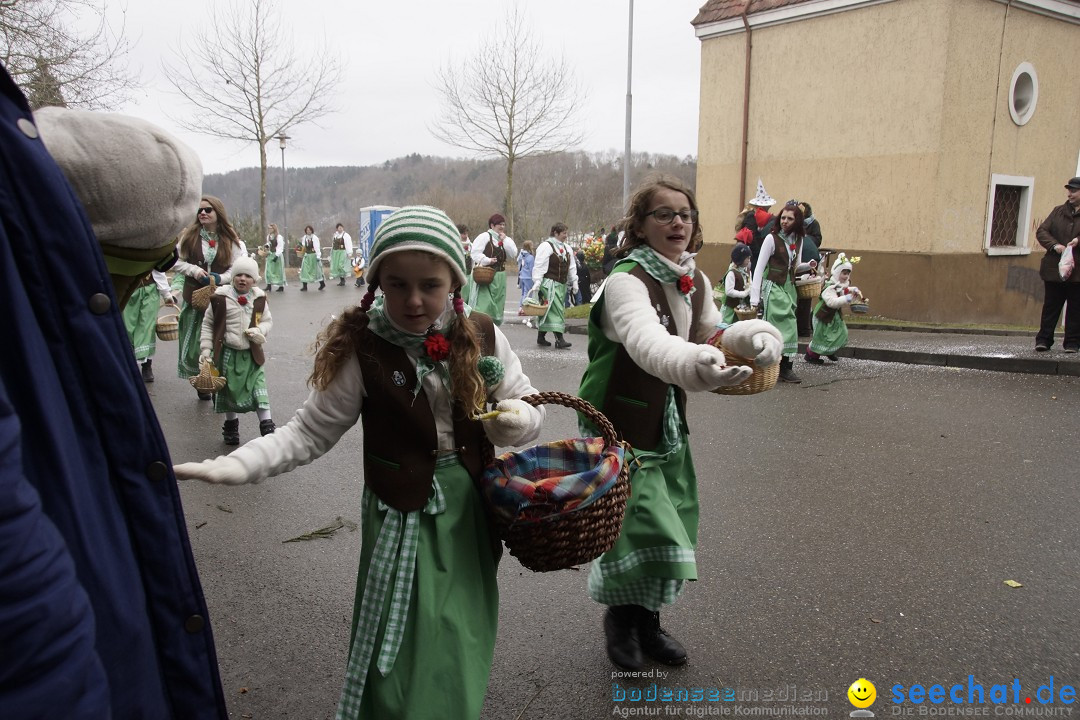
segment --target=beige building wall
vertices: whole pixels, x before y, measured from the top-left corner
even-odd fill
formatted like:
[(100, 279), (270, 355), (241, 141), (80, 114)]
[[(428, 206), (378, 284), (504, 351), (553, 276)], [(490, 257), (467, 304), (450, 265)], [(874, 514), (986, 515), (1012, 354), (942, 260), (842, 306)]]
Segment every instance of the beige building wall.
[[(1062, 182), (1073, 174), (1080, 139), (1080, 85), (1068, 77), (1070, 64), (1059, 61), (1066, 47), (1080, 47), (1080, 26), (987, 0), (898, 0), (878, 5), (754, 30), (751, 66), (750, 121), (746, 197), (753, 197), (758, 176), (778, 202), (794, 197), (810, 201), (823, 226), (824, 246), (863, 255), (856, 281), (871, 297), (874, 313), (902, 319), (965, 322), (1037, 323), (1042, 287), (1034, 273), (1043, 252), (1037, 247), (1031, 256), (989, 256), (983, 251), (991, 173), (1035, 177), (1032, 214), (1038, 220), (1063, 200)], [(714, 278), (726, 268), (735, 214), (738, 210), (745, 36), (744, 32), (702, 41), (702, 85), (697, 189), (707, 241), (720, 246), (702, 254), (702, 267)], [(1039, 80), (1039, 103), (1031, 122), (1019, 128), (1009, 115), (1008, 97), (1013, 70), (1023, 60), (1034, 64)]]

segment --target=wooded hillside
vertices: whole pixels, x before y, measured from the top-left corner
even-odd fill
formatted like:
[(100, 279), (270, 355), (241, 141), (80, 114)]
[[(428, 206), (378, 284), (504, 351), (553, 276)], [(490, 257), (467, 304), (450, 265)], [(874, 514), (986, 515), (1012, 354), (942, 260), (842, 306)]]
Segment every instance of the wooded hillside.
[[(467, 224), (473, 237), (487, 227), (487, 217), (500, 210), (505, 186), (505, 164), (499, 160), (483, 161), (424, 156), (413, 154), (375, 166), (347, 167), (286, 168), (288, 238), (292, 243), (303, 234), (304, 225), (311, 224), (322, 239), (331, 237), (336, 222), (342, 222), (355, 239), (358, 234), (360, 208), (371, 205), (429, 204), (444, 209), (455, 221)], [(517, 241), (544, 239), (553, 223), (565, 222), (574, 234), (608, 228), (622, 216), (622, 157), (613, 151), (606, 153), (561, 153), (518, 161), (515, 167), (515, 212), (513, 236)], [(222, 198), (230, 218), (250, 247), (262, 241), (266, 230), (256, 227), (258, 215), (259, 170), (252, 168), (204, 177), (203, 192)], [(632, 185), (657, 172), (672, 174), (693, 187), (696, 174), (696, 159), (641, 153), (633, 157)], [(284, 230), (280, 166), (269, 171), (267, 187), (267, 218)]]

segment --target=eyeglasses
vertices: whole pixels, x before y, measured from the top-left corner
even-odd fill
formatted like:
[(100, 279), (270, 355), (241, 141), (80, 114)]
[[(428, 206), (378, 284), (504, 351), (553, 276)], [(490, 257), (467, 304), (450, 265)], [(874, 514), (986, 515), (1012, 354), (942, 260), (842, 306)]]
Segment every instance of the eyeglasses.
[(199, 207), (197, 213), (198, 214), (210, 214), (214, 212), (214, 209), (211, 207)]
[(652, 216), (658, 224), (663, 225), (670, 224), (676, 216), (685, 224), (690, 224), (696, 222), (698, 215), (698, 211), (694, 210), (676, 212), (667, 208), (662, 208), (646, 213), (646, 216)]

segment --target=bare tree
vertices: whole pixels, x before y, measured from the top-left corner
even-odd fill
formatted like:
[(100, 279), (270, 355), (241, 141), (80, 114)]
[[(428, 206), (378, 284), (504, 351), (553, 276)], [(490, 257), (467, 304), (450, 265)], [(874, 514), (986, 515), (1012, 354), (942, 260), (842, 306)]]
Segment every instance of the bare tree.
[(512, 233), (514, 218), (513, 193), (514, 163), (521, 158), (571, 149), (581, 143), (582, 136), (575, 128), (567, 109), (578, 104), (582, 99), (577, 81), (564, 58), (552, 59), (544, 57), (540, 43), (516, 4), (507, 9), (505, 18), (495, 28), (492, 36), (484, 41), (475, 55), (456, 66), (449, 64), (437, 71), (434, 85), (442, 99), (442, 111), (430, 130), (442, 142), (485, 156), (504, 158), (506, 165), (506, 184), (503, 210)]
[(101, 109), (114, 105), (123, 100), (136, 85), (136, 78), (129, 73), (123, 61), (129, 46), (123, 35), (123, 26), (115, 30), (106, 19), (106, 0), (0, 0), (0, 59), (17, 84), (22, 88), (33, 108), (49, 105)]
[(260, 228), (267, 228), (266, 205), (267, 143), (295, 126), (314, 121), (334, 111), (332, 97), (343, 73), (340, 59), (328, 50), (329, 42), (305, 45), (301, 57), (282, 29), (274, 10), (272, 0), (245, 0), (214, 6), (213, 16), (180, 55), (177, 66), (163, 64), (166, 79), (197, 109), (193, 118), (179, 121), (182, 126), (194, 132), (229, 140), (255, 143), (259, 146), (260, 172)]

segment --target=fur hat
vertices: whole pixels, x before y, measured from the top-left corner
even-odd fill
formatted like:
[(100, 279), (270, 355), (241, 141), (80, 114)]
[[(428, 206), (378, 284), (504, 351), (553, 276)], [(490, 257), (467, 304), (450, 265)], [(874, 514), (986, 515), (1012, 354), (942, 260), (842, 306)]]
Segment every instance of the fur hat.
[(489, 228), (494, 225), (505, 223), (505, 217), (498, 213), (491, 215), (488, 221)]
[[(118, 114), (48, 107), (35, 111), (35, 121), (47, 148), (76, 192), (101, 243), (132, 249), (155, 249), (169, 243), (183, 227), (193, 221), (202, 186), (202, 164), (193, 150), (168, 132), (142, 119)], [(123, 158), (138, 158), (137, 163), (127, 162)]]
[(418, 250), (439, 256), (449, 264), (457, 284), (463, 287), (467, 281), (465, 256), (459, 233), (454, 223), (442, 210), (428, 206), (406, 206), (394, 212), (383, 221), (376, 232), (368, 263), (369, 273), (372, 278), (378, 278), (378, 270), (382, 260), (388, 255), (396, 252)]
[(261, 279), (258, 270), (258, 266), (255, 260), (249, 256), (241, 256), (232, 263), (231, 270), (231, 274), (234, 278), (239, 274), (245, 274), (249, 276), (256, 282)]
[(853, 268), (853, 264), (858, 262), (860, 258), (856, 257), (850, 258), (841, 252), (833, 263), (831, 270), (831, 278), (836, 283), (840, 283), (839, 277), (841, 272), (845, 270), (851, 271)]
[(735, 265), (739, 266), (747, 259), (751, 257), (752, 252), (749, 246), (745, 244), (737, 243), (731, 252), (731, 260)]
[(749, 201), (750, 205), (766, 208), (772, 207), (776, 202), (765, 190), (762, 180), (759, 177), (757, 185), (757, 193), (755, 198)]

